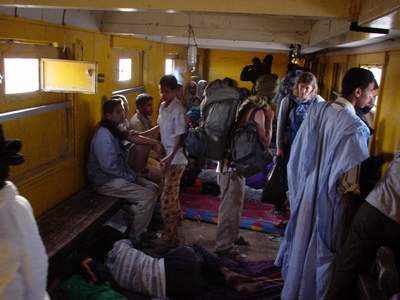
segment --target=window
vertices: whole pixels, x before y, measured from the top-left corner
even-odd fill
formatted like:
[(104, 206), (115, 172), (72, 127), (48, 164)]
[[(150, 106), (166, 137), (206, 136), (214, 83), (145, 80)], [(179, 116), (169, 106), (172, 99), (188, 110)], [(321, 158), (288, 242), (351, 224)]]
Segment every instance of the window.
[(5, 58), (4, 61), (5, 92), (5, 94), (14, 94), (31, 92), (39, 90), (39, 60), (31, 58)]
[(128, 58), (121, 58), (123, 59), (119, 59), (119, 72), (118, 81), (127, 81), (132, 79), (132, 59)]
[(359, 67), (370, 70), (373, 74), (379, 86), (381, 85), (382, 70), (382, 66), (378, 65), (362, 65)]
[[(382, 72), (382, 68), (383, 69), (381, 65), (360, 65), (360, 67), (371, 71), (373, 74), (379, 86), (381, 85)], [(378, 100), (378, 95), (375, 96), (375, 101), (373, 110), (371, 111), (375, 111), (377, 106)]]
[(48, 92), (75, 92), (88, 93), (92, 94), (96, 93), (96, 86), (97, 64), (89, 62), (55, 59), (49, 59), (45, 58), (41, 60), (41, 90)]
[(174, 73), (175, 65), (175, 60), (170, 58), (166, 58), (168, 59), (165, 59), (165, 75), (170, 75)]

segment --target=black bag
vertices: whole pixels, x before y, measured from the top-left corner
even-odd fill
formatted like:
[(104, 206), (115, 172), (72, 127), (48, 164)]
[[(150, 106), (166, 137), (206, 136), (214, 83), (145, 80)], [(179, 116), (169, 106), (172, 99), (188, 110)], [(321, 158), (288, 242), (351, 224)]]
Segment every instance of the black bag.
[(277, 156), (272, 169), (268, 177), (268, 180), (265, 185), (262, 196), (261, 201), (265, 203), (271, 203), (275, 205), (277, 209), (283, 208), (287, 198), (286, 193), (288, 189), (287, 178), (287, 169), (286, 162), (283, 157)]
[(188, 156), (193, 158), (196, 159), (203, 159), (207, 157), (207, 139), (203, 128), (199, 127), (195, 127), (197, 128), (189, 128), (189, 129), (185, 137), (184, 144), (185, 151), (188, 155)]
[(237, 128), (234, 132), (231, 143), (231, 155), (232, 165), (242, 176), (247, 177), (252, 176), (260, 172), (264, 171), (265, 166), (272, 161), (272, 156), (268, 149), (266, 149), (260, 140), (255, 121), (254, 122), (254, 117), (257, 110), (254, 110), (250, 118), (243, 127)]

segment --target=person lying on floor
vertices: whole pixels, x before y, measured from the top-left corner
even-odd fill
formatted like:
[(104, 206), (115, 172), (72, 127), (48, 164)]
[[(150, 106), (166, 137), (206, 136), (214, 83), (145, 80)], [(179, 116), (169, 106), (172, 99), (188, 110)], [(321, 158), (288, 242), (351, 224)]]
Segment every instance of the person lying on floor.
[(230, 287), (235, 293), (250, 295), (265, 290), (280, 289), (281, 283), (281, 277), (276, 275), (276, 270), (272, 270), (271, 276), (266, 275), (265, 272), (252, 276), (243, 275), (224, 266), (221, 260), (200, 246), (180, 246), (170, 251), (160, 258), (154, 258), (134, 248), (128, 239), (120, 239), (121, 235), (109, 232), (96, 242), (94, 247), (96, 253), (94, 257), (98, 262), (103, 261), (118, 286), (125, 290), (162, 299), (170, 298), (175, 299), (192, 299), (201, 292), (208, 291), (213, 288)]

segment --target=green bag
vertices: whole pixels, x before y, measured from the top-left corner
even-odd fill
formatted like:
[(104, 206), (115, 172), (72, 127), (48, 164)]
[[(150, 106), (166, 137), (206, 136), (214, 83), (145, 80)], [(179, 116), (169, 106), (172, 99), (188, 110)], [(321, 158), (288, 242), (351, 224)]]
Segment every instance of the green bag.
[(125, 297), (115, 291), (111, 288), (109, 283), (101, 284), (93, 284), (88, 282), (81, 276), (77, 275), (73, 275), (72, 277), (65, 281), (61, 284), (61, 288), (65, 291), (67, 295), (69, 300), (127, 300)]

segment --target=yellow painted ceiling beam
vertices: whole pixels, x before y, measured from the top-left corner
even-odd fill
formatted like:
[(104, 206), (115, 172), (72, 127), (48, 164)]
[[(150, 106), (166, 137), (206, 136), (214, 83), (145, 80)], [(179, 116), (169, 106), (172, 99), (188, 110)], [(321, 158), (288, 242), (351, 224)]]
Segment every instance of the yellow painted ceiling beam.
[(297, 43), (302, 44), (308, 42), (308, 32), (311, 28), (313, 21), (301, 18), (283, 17), (255, 15), (231, 14), (201, 13), (176, 13), (172, 14), (160, 12), (134, 12), (128, 13), (112, 12), (108, 12), (103, 15), (101, 30), (102, 32), (114, 34), (140, 34), (154, 36), (163, 36), (188, 37), (188, 24), (191, 24), (197, 38), (210, 39), (265, 42), (286, 43)]
[(260, 14), (287, 16), (297, 16), (319, 18), (323, 17), (334, 18), (341, 18), (349, 16), (350, 0), (250, 0), (245, 1), (241, 0), (147, 0), (55, 0), (0, 0), (0, 5), (38, 7), (77, 9), (110, 10), (130, 9), (147, 10), (168, 10), (183, 11), (206, 12), (233, 13)]
[(369, 25), (367, 24), (381, 18), (400, 10), (400, 0), (363, 0), (361, 3), (360, 11), (359, 15), (358, 20), (361, 25)]

